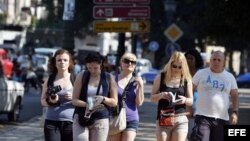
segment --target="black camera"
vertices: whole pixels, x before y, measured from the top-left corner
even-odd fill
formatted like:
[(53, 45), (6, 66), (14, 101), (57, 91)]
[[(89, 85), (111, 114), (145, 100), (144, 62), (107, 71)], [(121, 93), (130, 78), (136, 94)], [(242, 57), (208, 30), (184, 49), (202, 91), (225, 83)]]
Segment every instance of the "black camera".
[(62, 90), (61, 86), (60, 85), (56, 85), (58, 86), (48, 87), (47, 94), (49, 96), (53, 99), (57, 98), (56, 97), (55, 94)]

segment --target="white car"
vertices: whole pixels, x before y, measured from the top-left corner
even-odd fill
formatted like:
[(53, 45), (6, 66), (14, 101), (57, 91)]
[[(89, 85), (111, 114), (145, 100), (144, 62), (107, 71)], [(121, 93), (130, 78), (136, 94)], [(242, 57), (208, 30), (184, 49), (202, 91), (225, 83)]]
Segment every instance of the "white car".
[(151, 61), (145, 58), (139, 58), (138, 60), (137, 58), (136, 71), (137, 75), (142, 77), (144, 84), (149, 83), (151, 83), (152, 84), (155, 78), (159, 72), (159, 70), (152, 67), (152, 65)]
[(35, 54), (44, 55), (49, 56), (49, 57), (54, 55), (55, 53), (59, 48), (48, 48), (41, 47), (37, 48), (34, 48)]
[(8, 114), (8, 120), (11, 121), (17, 121), (19, 117), (21, 108), (22, 106), (22, 101), (24, 94), (24, 87), (22, 83), (16, 81), (10, 80), (3, 76), (0, 76), (0, 114)]
[(140, 59), (137, 59), (136, 67), (136, 71), (137, 75), (141, 76), (143, 73), (151, 71), (149, 70), (152, 69), (152, 64), (150, 60), (148, 59), (142, 58), (138, 58)]

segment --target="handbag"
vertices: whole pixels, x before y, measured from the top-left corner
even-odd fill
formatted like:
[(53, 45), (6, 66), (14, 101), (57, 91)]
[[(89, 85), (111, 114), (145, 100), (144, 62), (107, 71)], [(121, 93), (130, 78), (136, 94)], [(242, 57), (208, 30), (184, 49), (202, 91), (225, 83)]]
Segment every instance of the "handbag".
[(159, 123), (160, 126), (174, 126), (175, 122), (174, 124), (175, 118), (175, 113), (174, 108), (165, 108), (167, 109), (162, 109), (160, 110)]
[(94, 119), (92, 118), (86, 118), (84, 115), (84, 113), (80, 114), (79, 112), (78, 115), (78, 121), (79, 125), (81, 125), (83, 127), (89, 126), (93, 124), (94, 123)]
[[(133, 76), (132, 76), (129, 81), (124, 90), (122, 96), (122, 105), (120, 109), (119, 106), (118, 106), (112, 109), (116, 111), (112, 111), (111, 109), (111, 115), (109, 119), (109, 131), (108, 135), (113, 135), (117, 134), (121, 132), (125, 129), (126, 129), (126, 123), (127, 125), (126, 116), (126, 110), (125, 105), (126, 97), (128, 93), (128, 91), (127, 91), (133, 79)], [(118, 112), (118, 113), (115, 112), (119, 111)]]
[(121, 132), (125, 129), (126, 129), (126, 111), (125, 107), (122, 107), (118, 115), (114, 116), (111, 116), (109, 120), (109, 131), (108, 135), (113, 135), (117, 134)]

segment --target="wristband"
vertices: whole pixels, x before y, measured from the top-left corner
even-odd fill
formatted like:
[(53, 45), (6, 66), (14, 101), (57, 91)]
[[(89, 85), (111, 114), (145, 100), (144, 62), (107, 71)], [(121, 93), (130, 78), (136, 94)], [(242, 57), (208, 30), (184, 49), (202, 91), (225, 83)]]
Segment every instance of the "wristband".
[(234, 113), (238, 116), (238, 112), (239, 111), (235, 110), (231, 112)]

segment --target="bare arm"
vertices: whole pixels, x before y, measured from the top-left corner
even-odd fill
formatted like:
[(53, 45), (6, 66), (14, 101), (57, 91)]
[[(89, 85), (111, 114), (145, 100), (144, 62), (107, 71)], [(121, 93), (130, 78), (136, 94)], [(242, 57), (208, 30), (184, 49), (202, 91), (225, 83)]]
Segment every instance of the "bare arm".
[(234, 89), (230, 91), (230, 93), (232, 104), (232, 110), (234, 111), (238, 111), (239, 105), (238, 91), (237, 89)]
[(84, 101), (80, 100), (80, 96), (82, 85), (82, 79), (84, 71), (83, 71), (78, 75), (77, 76), (77, 77), (74, 83), (73, 92), (72, 103), (74, 106), (81, 107), (86, 107), (87, 105), (88, 104)]
[(137, 106), (141, 106), (143, 104), (144, 100), (144, 86), (142, 78), (137, 76), (135, 79), (136, 83), (136, 104)]
[(43, 84), (42, 90), (41, 101), (41, 105), (44, 106), (49, 106), (47, 102), (46, 101), (47, 95), (46, 97), (47, 87), (47, 79)]
[(237, 124), (238, 120), (238, 115), (239, 101), (238, 93), (238, 89), (232, 89), (230, 92), (231, 99), (232, 105), (232, 111), (236, 111), (234, 112), (233, 112), (230, 118), (230, 121), (232, 125)]
[(163, 97), (161, 93), (159, 91), (160, 85), (160, 81), (161, 77), (160, 74), (158, 74), (155, 79), (153, 83), (151, 94), (150, 99), (152, 102), (157, 102)]
[(192, 106), (193, 104), (193, 85), (191, 80), (190, 79), (187, 83), (187, 94), (186, 99), (184, 103), (188, 106)]
[(114, 78), (111, 74), (110, 78), (111, 76), (110, 81), (111, 79), (110, 90), (110, 97), (105, 97), (104, 99), (106, 100), (102, 101), (107, 105), (111, 107), (113, 107), (117, 106), (118, 100), (118, 95), (117, 86)]

